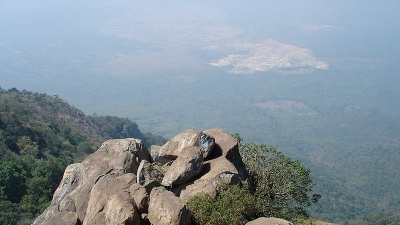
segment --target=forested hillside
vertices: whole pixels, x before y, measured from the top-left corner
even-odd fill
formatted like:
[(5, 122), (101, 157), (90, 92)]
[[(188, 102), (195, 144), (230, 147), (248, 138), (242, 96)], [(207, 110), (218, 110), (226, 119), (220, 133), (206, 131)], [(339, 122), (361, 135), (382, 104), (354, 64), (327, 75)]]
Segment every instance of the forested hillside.
[(25, 91), (19, 91), (14, 88), (7, 91), (1, 89), (0, 98), (0, 224), (14, 224), (25, 219), (27, 223), (47, 207), (67, 165), (82, 160), (86, 156), (96, 150), (105, 140), (110, 139), (133, 137), (143, 140), (147, 146), (151, 144), (163, 144), (165, 139), (147, 132), (142, 134), (137, 124), (128, 119), (109, 116), (100, 116), (96, 115), (88, 116), (56, 96)]

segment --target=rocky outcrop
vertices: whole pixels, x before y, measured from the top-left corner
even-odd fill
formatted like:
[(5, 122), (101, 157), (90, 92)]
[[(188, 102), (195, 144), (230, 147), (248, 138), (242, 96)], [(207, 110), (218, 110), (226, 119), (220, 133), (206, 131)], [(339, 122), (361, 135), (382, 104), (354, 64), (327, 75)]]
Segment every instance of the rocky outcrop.
[(67, 167), (61, 182), (54, 194), (51, 205), (34, 221), (33, 225), (40, 225), (61, 224), (65, 225), (124, 224), (187, 225), (191, 224), (191, 218), (185, 203), (190, 198), (201, 193), (205, 193), (215, 198), (217, 196), (216, 185), (220, 182), (235, 184), (245, 179), (247, 174), (239, 153), (237, 141), (221, 129), (216, 128), (204, 131), (188, 130), (178, 135), (162, 146), (151, 146), (151, 155), (142, 141), (133, 138), (112, 140), (107, 141), (94, 153), (89, 156), (81, 163), (72, 164)]

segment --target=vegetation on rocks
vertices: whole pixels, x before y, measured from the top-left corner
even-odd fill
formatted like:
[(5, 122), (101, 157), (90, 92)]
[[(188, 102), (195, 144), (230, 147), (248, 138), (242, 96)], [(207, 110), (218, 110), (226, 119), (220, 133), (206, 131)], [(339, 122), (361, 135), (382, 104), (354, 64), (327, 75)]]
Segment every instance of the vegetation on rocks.
[(244, 224), (248, 221), (250, 221), (260, 216), (263, 210), (259, 200), (247, 190), (237, 185), (230, 185), (226, 183), (223, 183), (217, 187), (218, 194), (216, 199), (212, 198), (209, 194), (200, 194), (193, 197), (188, 200), (187, 205), (190, 210), (192, 217), (197, 224), (212, 225), (223, 225)]

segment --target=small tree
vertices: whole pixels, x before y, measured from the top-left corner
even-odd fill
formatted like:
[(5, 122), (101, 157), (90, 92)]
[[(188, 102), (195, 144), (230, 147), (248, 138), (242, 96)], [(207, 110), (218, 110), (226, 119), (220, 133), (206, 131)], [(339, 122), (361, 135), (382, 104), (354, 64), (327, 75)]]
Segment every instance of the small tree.
[(249, 189), (262, 203), (265, 207), (265, 215), (276, 216), (291, 219), (300, 215), (306, 215), (305, 207), (310, 205), (313, 202), (317, 202), (321, 195), (316, 194), (309, 196), (308, 194), (314, 185), (310, 178), (310, 170), (302, 165), (299, 160), (293, 161), (275, 148), (264, 145), (260, 145), (253, 143), (243, 143), (240, 148), (240, 152), (243, 160), (249, 173), (248, 181)]

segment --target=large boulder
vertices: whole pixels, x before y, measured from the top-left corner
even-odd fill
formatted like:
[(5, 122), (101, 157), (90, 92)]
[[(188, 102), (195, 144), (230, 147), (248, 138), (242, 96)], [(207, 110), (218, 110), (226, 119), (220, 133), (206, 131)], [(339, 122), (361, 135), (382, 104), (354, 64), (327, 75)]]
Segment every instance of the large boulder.
[(242, 179), (238, 172), (237, 168), (229, 161), (225, 158), (223, 157), (219, 157), (205, 162), (203, 170), (201, 174), (198, 179), (200, 181), (208, 181), (215, 185), (215, 187), (218, 183), (223, 182), (231, 184), (238, 184)]
[(174, 137), (170, 140), (164, 145), (160, 147), (155, 146), (154, 151), (152, 151), (152, 158), (157, 162), (164, 164), (168, 162), (176, 159), (183, 151), (184, 147), (191, 147), (196, 146), (200, 147), (204, 159), (211, 153), (214, 146), (214, 138), (210, 137), (206, 134), (200, 131), (196, 131), (192, 129), (183, 132)]
[(202, 194), (207, 194), (211, 196), (211, 197), (215, 199), (217, 195), (217, 192), (215, 186), (209, 181), (198, 181), (183, 187), (181, 187), (178, 194), (179, 198), (180, 198), (185, 202), (189, 199), (197, 195)]
[(190, 147), (184, 147), (181, 153), (178, 157), (168, 168), (165, 174), (161, 184), (164, 186), (170, 186), (178, 184), (182, 184), (188, 182), (202, 171), (203, 165), (203, 154), (201, 151), (200, 147), (194, 146)]
[(136, 174), (138, 168), (141, 161), (145, 159), (150, 159), (150, 155), (147, 150), (142, 141), (137, 139), (129, 138), (127, 139), (119, 139), (106, 141), (96, 152), (90, 155), (81, 163), (73, 164), (67, 167), (59, 186), (53, 195), (53, 199), (51, 205), (34, 221), (33, 225), (58, 224), (51, 221), (58, 219), (70, 211), (69, 215), (76, 213), (81, 224), (85, 219), (89, 200), (93, 186), (102, 179), (116, 177), (120, 176), (126, 173), (132, 173)]
[(294, 225), (290, 222), (282, 219), (271, 217), (272, 218), (261, 217), (257, 219), (246, 223), (246, 225)]
[(83, 225), (110, 224), (136, 224), (139, 222), (139, 218), (135, 204), (129, 193), (129, 187), (136, 182), (136, 175), (132, 174), (125, 174), (115, 178), (110, 177), (102, 179), (93, 186), (87, 208), (86, 215)]
[(161, 147), (158, 151), (158, 160), (163, 159), (163, 161), (171, 161), (176, 159), (185, 147), (194, 146), (201, 132), (190, 129), (192, 130), (187, 130), (181, 133), (174, 137)]
[(214, 147), (212, 152), (209, 157), (210, 159), (221, 157), (226, 158), (230, 162), (231, 162), (238, 172), (239, 175), (242, 180), (245, 180), (247, 176), (247, 171), (240, 155), (239, 150), (239, 144), (237, 140), (230, 135), (226, 133), (220, 128), (215, 128), (203, 131), (203, 133), (209, 137), (214, 139), (215, 141)]
[(124, 190), (116, 193), (110, 196), (107, 203), (104, 208), (105, 221), (102, 223), (95, 222), (93, 225), (105, 224), (116, 225), (136, 225), (140, 224), (140, 218), (134, 203), (128, 191)]
[(149, 211), (148, 216), (149, 221), (154, 225), (191, 225), (191, 218), (189, 212), (184, 203), (181, 199), (177, 197), (171, 192), (167, 190), (163, 187), (157, 187), (152, 190), (150, 197), (150, 202), (148, 210)]

